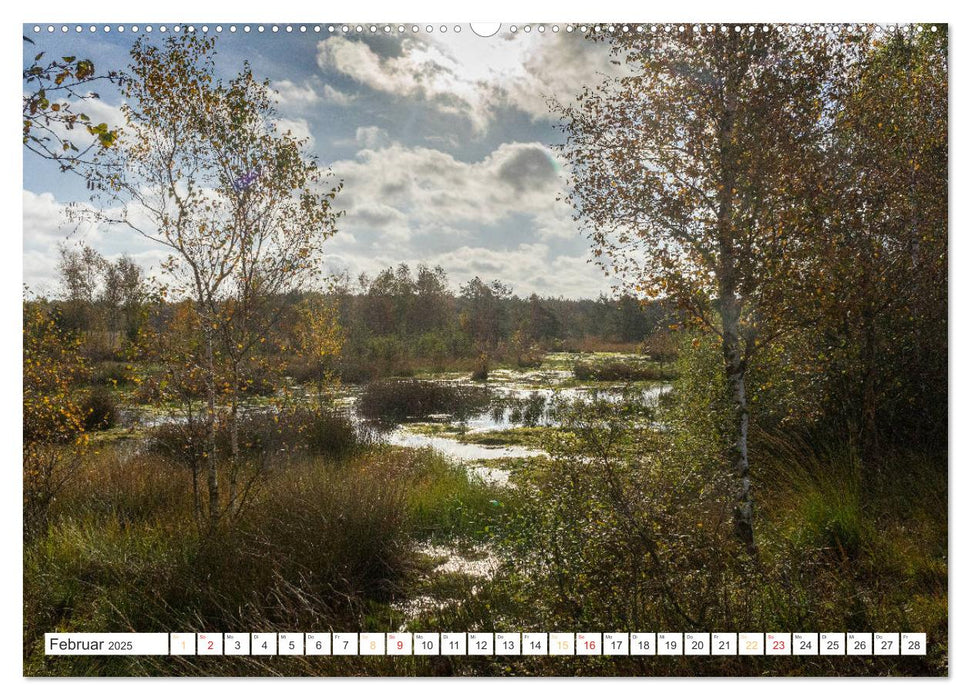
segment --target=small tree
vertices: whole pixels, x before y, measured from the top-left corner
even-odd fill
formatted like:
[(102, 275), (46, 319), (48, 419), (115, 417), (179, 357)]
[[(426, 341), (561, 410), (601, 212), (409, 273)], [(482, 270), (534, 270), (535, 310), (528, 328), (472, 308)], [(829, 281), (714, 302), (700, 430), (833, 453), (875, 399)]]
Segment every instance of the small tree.
[(334, 304), (317, 295), (312, 295), (302, 300), (295, 310), (292, 332), (293, 338), (290, 349), (305, 362), (310, 374), (310, 383), (314, 386), (316, 409), (321, 410), (325, 404), (326, 389), (335, 384), (334, 368), (336, 359), (340, 354), (344, 339), (339, 324), (337, 311)]
[[(207, 478), (209, 516), (213, 525), (237, 503), (238, 417), (242, 369), (263, 343), (267, 329), (278, 321), (286, 295), (306, 285), (320, 270), (321, 244), (335, 232), (337, 214), (330, 205), (340, 187), (329, 186), (315, 160), (302, 152), (306, 142), (278, 132), (268, 82), (255, 79), (248, 64), (228, 83), (215, 78), (214, 40), (185, 32), (166, 40), (161, 48), (138, 39), (133, 46), (131, 66), (124, 80), (124, 134), (116, 148), (102, 155), (88, 172), (89, 182), (103, 206), (98, 217), (107, 223), (123, 225), (172, 251), (163, 266), (172, 296), (191, 297), (200, 320), (203, 353), (199, 361), (207, 382), (206, 411), (208, 429)], [(224, 505), (221, 501), (216, 449), (217, 412), (224, 396), (228, 398), (232, 461), (229, 498)], [(217, 381), (224, 367), (227, 380), (221, 386)]]
[(40, 531), (46, 526), (50, 506), (79, 465), (87, 440), (84, 425), (86, 416), (74, 388), (86, 371), (77, 340), (60, 328), (46, 303), (42, 299), (23, 303), (23, 479), (25, 536)]

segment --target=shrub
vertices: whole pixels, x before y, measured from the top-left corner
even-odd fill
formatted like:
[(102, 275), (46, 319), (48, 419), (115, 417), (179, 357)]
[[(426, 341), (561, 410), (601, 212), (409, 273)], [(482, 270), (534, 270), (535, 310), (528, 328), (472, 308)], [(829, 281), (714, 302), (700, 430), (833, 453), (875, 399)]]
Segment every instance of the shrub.
[(90, 382), (96, 385), (111, 386), (122, 385), (131, 382), (132, 377), (129, 365), (123, 362), (117, 362), (107, 361), (99, 364), (92, 368)]
[(551, 462), (527, 467), (520, 474), (525, 504), (505, 530), (500, 548), (519, 599), (529, 601), (530, 610), (524, 612), (534, 625), (635, 629), (647, 621), (656, 626), (719, 627), (725, 622), (715, 604), (736, 579), (734, 565), (724, 477), (671, 459), (663, 450), (668, 437), (637, 426), (631, 415), (637, 410), (603, 399), (562, 405), (558, 410), (563, 430), (550, 433), (546, 446)]
[(298, 438), (290, 442), (304, 445), (311, 455), (344, 458), (356, 454), (373, 442), (373, 436), (367, 426), (358, 425), (345, 413), (334, 410), (295, 409), (281, 414), (278, 418), (282, 430)]
[[(242, 413), (238, 418), (238, 443), (241, 453), (266, 467), (270, 466), (276, 461), (285, 461), (292, 452), (304, 452), (310, 455), (338, 458), (350, 457), (372, 443), (373, 438), (367, 426), (357, 426), (349, 416), (336, 410), (299, 408), (277, 411), (270, 409), (252, 410)], [(190, 420), (174, 420), (157, 426), (150, 431), (150, 443), (153, 451), (189, 468), (202, 466), (207, 448), (207, 426), (203, 416), (195, 416)], [(224, 458), (231, 453), (231, 435), (228, 417), (221, 416), (216, 425), (216, 445), (218, 458)]]
[(482, 387), (418, 380), (381, 380), (367, 384), (359, 400), (358, 407), (360, 414), (371, 420), (384, 423), (398, 423), (410, 420), (420, 420), (436, 414), (449, 414), (460, 420), (488, 409), (489, 399), (488, 391)]
[(472, 381), (484, 382), (488, 380), (490, 365), (489, 357), (483, 353), (477, 359), (471, 375)]
[(84, 417), (84, 429), (90, 431), (105, 430), (116, 426), (118, 415), (117, 404), (114, 396), (108, 388), (99, 386), (90, 391), (82, 403), (82, 410)]

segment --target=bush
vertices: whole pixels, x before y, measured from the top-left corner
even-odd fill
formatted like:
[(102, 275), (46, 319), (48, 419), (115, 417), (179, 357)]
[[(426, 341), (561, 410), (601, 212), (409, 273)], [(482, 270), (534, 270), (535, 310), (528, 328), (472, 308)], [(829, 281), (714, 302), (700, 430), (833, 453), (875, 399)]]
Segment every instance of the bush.
[[(278, 461), (285, 461), (294, 452), (302, 452), (314, 456), (345, 458), (356, 454), (374, 441), (368, 427), (356, 425), (348, 415), (335, 410), (298, 408), (279, 411), (268, 409), (247, 411), (238, 417), (238, 445), (243, 455), (266, 467)], [(150, 443), (152, 450), (184, 466), (199, 468), (204, 462), (204, 456), (207, 449), (207, 427), (203, 416), (194, 416), (192, 420), (176, 420), (158, 425), (150, 431)], [(216, 430), (217, 458), (222, 459), (231, 454), (231, 436), (228, 416), (224, 416), (217, 421)]]
[(482, 382), (487, 381), (490, 369), (490, 364), (489, 357), (483, 353), (477, 358), (471, 377), (472, 381)]
[(728, 516), (730, 510), (724, 477), (672, 459), (666, 449), (668, 436), (635, 426), (636, 405), (629, 408), (611, 401), (597, 400), (590, 403), (577, 402), (557, 408), (563, 430), (549, 433), (546, 448), (552, 461), (522, 470), (520, 477), (525, 504), (504, 532), (501, 549), (517, 599), (529, 601), (528, 625), (607, 629), (636, 629), (647, 623), (657, 627), (702, 628), (731, 628), (716, 604), (738, 581)]
[(487, 410), (489, 403), (489, 392), (482, 387), (418, 380), (381, 380), (367, 384), (359, 400), (358, 408), (361, 415), (374, 421), (387, 424), (399, 423), (409, 420), (421, 420), (436, 414), (448, 414), (460, 420)]
[(116, 400), (112, 392), (105, 387), (95, 387), (85, 398), (82, 404), (82, 410), (84, 417), (84, 428), (88, 431), (106, 430), (115, 426), (118, 418), (118, 412)]
[(127, 384), (132, 381), (131, 369), (129, 365), (123, 362), (113, 362), (109, 361), (98, 364), (92, 369), (91, 374), (90, 382), (95, 385), (112, 386)]
[(300, 439), (292, 441), (303, 444), (311, 455), (344, 458), (354, 455), (373, 443), (373, 436), (366, 426), (356, 424), (347, 414), (334, 410), (319, 410), (297, 409), (280, 415), (279, 420), (283, 430), (297, 435)]

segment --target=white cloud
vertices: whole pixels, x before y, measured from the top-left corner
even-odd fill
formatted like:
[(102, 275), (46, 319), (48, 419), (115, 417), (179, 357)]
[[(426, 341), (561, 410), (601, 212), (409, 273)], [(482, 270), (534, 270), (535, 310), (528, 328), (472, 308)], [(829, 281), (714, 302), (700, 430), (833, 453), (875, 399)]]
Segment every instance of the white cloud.
[(336, 204), (347, 211), (340, 228), (354, 237), (352, 241), (333, 240), (329, 253), (332, 269), (346, 268), (354, 275), (401, 262), (443, 265), (455, 285), (477, 275), (511, 282), (518, 293), (562, 294), (568, 296), (595, 296), (605, 289), (601, 271), (587, 262), (586, 242), (581, 239), (569, 207), (555, 197), (562, 188), (561, 167), (552, 152), (540, 143), (505, 143), (479, 161), (468, 163), (433, 149), (392, 144), (383, 148), (365, 148), (353, 159), (331, 164), (336, 176), (344, 179), (345, 187)]
[(323, 91), (324, 95), (324, 99), (328, 102), (341, 106), (346, 106), (353, 102), (355, 98), (354, 96), (345, 93), (329, 85), (324, 85)]
[(323, 71), (337, 71), (372, 89), (393, 95), (424, 100), (440, 111), (464, 116), (480, 134), (487, 128), (498, 108), (507, 106), (519, 109), (535, 119), (549, 118), (548, 97), (563, 102), (571, 102), (582, 86), (600, 83), (604, 74), (615, 75), (624, 69), (611, 63), (607, 48), (602, 44), (596, 45), (575, 34), (523, 34), (485, 39), (450, 32), (439, 36), (406, 36), (400, 40), (400, 55), (381, 56), (364, 42), (335, 35), (317, 44), (317, 64)]
[[(147, 269), (157, 266), (166, 253), (158, 246), (128, 229), (120, 227), (108, 227), (88, 222), (75, 223), (67, 218), (65, 211), (65, 203), (58, 201), (51, 192), (37, 193), (25, 189), (22, 193), (23, 211), (23, 281), (37, 294), (54, 294), (58, 292), (57, 269), (60, 246), (87, 243), (109, 258), (114, 258), (123, 253), (128, 253), (140, 264)], [(138, 224), (150, 228), (148, 222), (139, 219)], [(77, 202), (76, 207), (91, 208), (86, 204)]]
[(370, 126), (366, 127), (358, 127), (356, 131), (355, 138), (356, 144), (363, 148), (372, 149), (384, 148), (392, 143), (386, 130), (376, 126)]
[(283, 80), (272, 82), (271, 87), (277, 94), (279, 104), (283, 107), (289, 109), (302, 110), (321, 101), (321, 97), (309, 82), (299, 85), (289, 80)]
[(562, 218), (563, 208), (557, 206), (556, 196), (563, 186), (559, 173), (560, 165), (551, 151), (540, 143), (504, 143), (479, 162), (467, 163), (441, 151), (419, 147), (409, 148), (396, 143), (383, 148), (361, 150), (355, 159), (335, 162), (331, 166), (336, 176), (344, 180), (344, 190), (338, 201), (348, 208), (347, 224), (353, 224), (356, 203), (379, 202), (407, 214), (410, 221), (444, 223), (493, 224), (513, 214), (532, 216), (547, 214)]

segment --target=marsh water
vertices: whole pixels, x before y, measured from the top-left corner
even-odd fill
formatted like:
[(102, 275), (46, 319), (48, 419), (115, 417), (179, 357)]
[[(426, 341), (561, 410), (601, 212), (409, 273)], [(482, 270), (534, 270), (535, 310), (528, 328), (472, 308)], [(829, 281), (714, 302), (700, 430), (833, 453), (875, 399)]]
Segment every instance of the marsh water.
[[(578, 381), (571, 368), (575, 362), (592, 358), (590, 355), (548, 354), (539, 369), (494, 369), (485, 382), (473, 382), (467, 373), (424, 374), (416, 381), (455, 388), (457, 394), (475, 394), (478, 398), (470, 410), (468, 406), (449, 412), (422, 415), (377, 422), (362, 415), (360, 407), (364, 387), (344, 386), (336, 398), (337, 407), (362, 426), (366, 426), (376, 440), (390, 445), (434, 449), (488, 486), (500, 490), (518, 488), (511, 478), (514, 465), (525, 459), (545, 457), (541, 435), (560, 426), (560, 409), (571, 404), (598, 401), (653, 408), (671, 385), (663, 382), (626, 382)], [(435, 580), (458, 574), (468, 582), (470, 595), (474, 595), (479, 585), (493, 576), (499, 561), (486, 544), (415, 542), (415, 552), (427, 559), (427, 569), (417, 590), (393, 604), (407, 620), (460, 602), (435, 589)], [(123, 411), (123, 423), (148, 429), (168, 422), (185, 421), (185, 417), (134, 406)], [(298, 403), (310, 399), (309, 389), (291, 385), (287, 395)], [(253, 402), (243, 407), (244, 412), (276, 411), (273, 402)], [(141, 449), (143, 440), (130, 440), (126, 445), (136, 453)], [(599, 357), (622, 361), (632, 356), (605, 354)]]
[[(557, 428), (559, 423), (556, 407), (579, 401), (635, 402), (647, 407), (655, 406), (662, 395), (670, 389), (670, 384), (663, 382), (578, 382), (570, 368), (577, 362), (597, 357), (601, 359), (624, 360), (636, 357), (617, 353), (580, 354), (568, 353), (550, 353), (538, 369), (499, 368), (491, 371), (486, 381), (473, 383), (467, 373), (424, 374), (419, 381), (484, 390), (490, 399), (480, 410), (417, 416), (379, 426), (361, 416), (358, 407), (361, 391), (360, 387), (344, 386), (336, 398), (336, 404), (356, 421), (376, 428), (374, 436), (386, 444), (414, 448), (430, 448), (463, 465), (472, 473), (488, 482), (503, 485), (508, 484), (508, 472), (502, 468), (503, 461), (509, 459), (539, 457), (546, 454), (539, 446), (518, 444), (507, 437), (516, 428)], [(185, 417), (171, 412), (160, 412), (142, 407), (131, 407), (121, 411), (122, 424), (149, 429), (162, 424), (185, 421)], [(309, 398), (309, 390), (290, 386), (289, 396), (300, 401)], [(254, 403), (243, 406), (243, 412), (274, 410), (268, 403)]]

